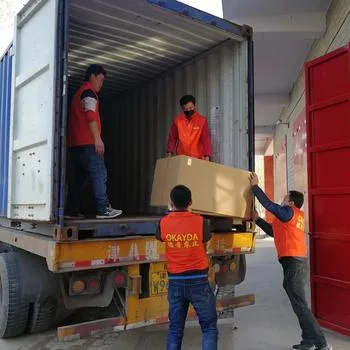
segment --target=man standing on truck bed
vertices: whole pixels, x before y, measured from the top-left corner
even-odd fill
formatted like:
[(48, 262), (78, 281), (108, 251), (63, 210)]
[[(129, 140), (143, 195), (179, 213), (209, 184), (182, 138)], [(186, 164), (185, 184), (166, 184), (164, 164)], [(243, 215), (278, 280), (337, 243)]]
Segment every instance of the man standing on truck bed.
[(169, 328), (167, 340), (167, 350), (181, 350), (182, 341), (189, 305), (192, 304), (197, 314), (203, 335), (202, 350), (217, 350), (218, 335), (216, 305), (216, 299), (208, 282), (208, 259), (204, 244), (210, 240), (211, 234), (207, 222), (199, 215), (190, 212), (189, 208), (192, 203), (191, 192), (186, 186), (178, 185), (171, 190), (170, 199), (171, 213), (163, 218), (160, 223), (160, 228), (155, 237), (165, 243), (166, 257), (169, 283), (168, 290), (169, 314)]
[(106, 73), (105, 69), (100, 65), (95, 64), (88, 67), (83, 85), (76, 91), (71, 105), (68, 124), (68, 147), (70, 148), (72, 163), (74, 170), (74, 180), (72, 185), (69, 190), (66, 212), (66, 218), (75, 218), (79, 217), (80, 197), (84, 188), (90, 179), (92, 184), (94, 195), (96, 200), (97, 212), (96, 218), (101, 219), (113, 218), (122, 214), (122, 211), (111, 208), (108, 198), (107, 191), (107, 172), (104, 160), (105, 147), (101, 135), (101, 124), (99, 112), (99, 101), (98, 94), (102, 87)]
[(307, 274), (307, 248), (304, 227), (304, 213), (300, 210), (304, 202), (304, 198), (303, 193), (295, 191), (290, 191), (285, 197), (281, 206), (272, 202), (258, 186), (259, 182), (256, 174), (251, 174), (251, 181), (252, 189), (254, 194), (265, 209), (272, 213), (275, 217), (273, 224), (269, 224), (255, 213), (256, 224), (271, 237), (273, 237), (277, 251), (279, 261), (282, 265), (284, 276), (283, 286), (286, 291), (294, 311), (299, 321), (300, 326), (302, 330), (302, 339), (301, 343), (293, 346), (293, 349), (304, 350), (310, 350), (316, 347), (316, 350), (331, 350), (319, 325), (309, 308), (305, 295), (305, 291)]
[(185, 95), (180, 100), (180, 104), (183, 112), (174, 118), (170, 131), (168, 141), (167, 152), (168, 156), (177, 155), (185, 155), (191, 157), (202, 159), (209, 160), (212, 155), (212, 151), (211, 140), (207, 120), (204, 116), (200, 115), (196, 109), (196, 101), (194, 96), (190, 95)]

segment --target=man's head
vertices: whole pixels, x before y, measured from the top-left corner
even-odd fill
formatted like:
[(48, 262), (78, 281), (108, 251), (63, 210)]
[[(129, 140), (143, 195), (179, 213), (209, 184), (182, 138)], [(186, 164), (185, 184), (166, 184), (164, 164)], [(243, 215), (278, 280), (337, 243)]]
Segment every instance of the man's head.
[(188, 210), (192, 203), (192, 195), (190, 189), (183, 185), (176, 185), (172, 190), (170, 194), (170, 201), (171, 209), (173, 210), (177, 210), (181, 211)]
[(194, 96), (190, 95), (184, 95), (180, 100), (180, 104), (183, 110), (185, 115), (189, 118), (190, 117), (195, 113), (196, 109), (196, 101)]
[(298, 208), (299, 209), (303, 206), (304, 202), (304, 197), (303, 193), (296, 191), (292, 190), (286, 195), (282, 203), (282, 205), (289, 206), (294, 206)]
[(94, 90), (98, 93), (101, 89), (103, 85), (104, 79), (106, 76), (106, 72), (102, 66), (97, 64), (94, 64), (89, 66), (86, 72), (85, 81), (89, 82), (92, 86)]

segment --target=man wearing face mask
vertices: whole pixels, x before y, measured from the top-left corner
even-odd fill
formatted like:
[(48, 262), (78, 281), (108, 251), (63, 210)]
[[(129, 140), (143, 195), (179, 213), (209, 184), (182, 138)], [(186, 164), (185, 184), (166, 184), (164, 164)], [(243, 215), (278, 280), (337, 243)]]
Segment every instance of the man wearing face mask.
[(209, 160), (212, 155), (212, 150), (210, 134), (207, 119), (196, 111), (196, 101), (194, 96), (190, 95), (185, 95), (180, 100), (180, 104), (183, 112), (174, 118), (170, 131), (168, 140), (167, 153), (168, 156), (177, 155), (184, 155), (200, 159)]

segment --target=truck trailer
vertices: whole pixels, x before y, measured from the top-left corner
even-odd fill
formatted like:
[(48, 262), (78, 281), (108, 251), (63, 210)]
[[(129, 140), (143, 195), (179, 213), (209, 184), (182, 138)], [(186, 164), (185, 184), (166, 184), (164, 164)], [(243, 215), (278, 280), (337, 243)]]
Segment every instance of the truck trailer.
[[(14, 40), (0, 60), (0, 337), (16, 337), (26, 332), (41, 332), (50, 327), (55, 320), (58, 305), (63, 304), (66, 310), (109, 309), (109, 317), (58, 328), (58, 339), (64, 340), (85, 336), (104, 328), (125, 329), (167, 322), (167, 281), (164, 245), (154, 238), (163, 211), (149, 206), (155, 161), (165, 155), (167, 134), (173, 117), (178, 111), (178, 99), (185, 94), (195, 94), (199, 111), (207, 116), (212, 135), (215, 161), (228, 166), (254, 171), (254, 102), (252, 29), (247, 25), (241, 26), (203, 12), (176, 1), (142, 0), (32, 0), (16, 15)], [(100, 104), (110, 200), (113, 206), (123, 209), (124, 215), (112, 220), (97, 220), (93, 217), (94, 205), (89, 189), (83, 195), (83, 208), (87, 218), (79, 220), (65, 220), (64, 211), (71, 169), (66, 144), (68, 109), (73, 93), (83, 81), (86, 68), (93, 63), (101, 63), (108, 73), (100, 97)], [(250, 221), (210, 217), (213, 238), (208, 245), (210, 264), (210, 280), (217, 293), (217, 312), (254, 303), (254, 295), (234, 297), (234, 286), (242, 282), (246, 272), (245, 255), (255, 251), (254, 225)], [(188, 317), (195, 316), (192, 309)]]

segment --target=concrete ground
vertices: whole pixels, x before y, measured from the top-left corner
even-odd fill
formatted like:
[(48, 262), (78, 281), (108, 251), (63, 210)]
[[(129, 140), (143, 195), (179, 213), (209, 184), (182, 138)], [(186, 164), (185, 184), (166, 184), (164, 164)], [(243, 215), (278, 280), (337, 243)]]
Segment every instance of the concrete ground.
[[(246, 281), (237, 288), (237, 294), (256, 293), (256, 305), (236, 310), (235, 321), (227, 320), (219, 326), (220, 334), (219, 350), (276, 350), (291, 349), (291, 345), (299, 341), (300, 331), (295, 317), (281, 286), (282, 278), (281, 269), (275, 258), (273, 243), (270, 239), (258, 240), (257, 253), (248, 257), (248, 268)], [(27, 336), (16, 339), (0, 341), (0, 350), (144, 350), (164, 350), (166, 342), (166, 326), (158, 326), (129, 331), (122, 333), (115, 333), (93, 337), (67, 343), (59, 343), (55, 338), (55, 330), (44, 334)], [(198, 325), (189, 325), (186, 329), (183, 347), (186, 350), (201, 350), (201, 334)], [(345, 337), (326, 331), (327, 337), (334, 350), (350, 350), (350, 338)]]

